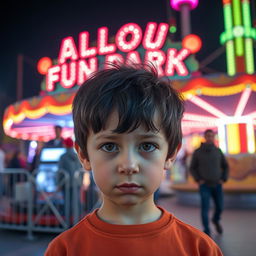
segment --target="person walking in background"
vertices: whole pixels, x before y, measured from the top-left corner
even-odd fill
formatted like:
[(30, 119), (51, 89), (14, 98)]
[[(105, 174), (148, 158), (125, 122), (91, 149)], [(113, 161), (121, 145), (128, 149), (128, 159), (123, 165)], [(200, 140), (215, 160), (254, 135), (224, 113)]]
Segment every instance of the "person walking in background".
[(55, 137), (55, 138), (51, 140), (46, 143), (45, 147), (61, 147), (65, 146), (63, 144), (64, 139), (61, 136), (62, 131), (62, 127), (60, 125), (56, 125), (55, 127), (54, 125)]
[(199, 184), (199, 188), (201, 200), (201, 213), (202, 223), (204, 227), (204, 232), (210, 236), (211, 232), (209, 225), (209, 219), (208, 219), (210, 203), (211, 196), (215, 205), (215, 210), (212, 219), (212, 221), (218, 233), (221, 234), (223, 233), (223, 229), (220, 223), (221, 215), (223, 208), (223, 197), (222, 184), (227, 181), (228, 177), (228, 164), (222, 152), (219, 148), (214, 145), (214, 141), (215, 135), (213, 130), (207, 129), (204, 133), (205, 143), (202, 143), (201, 145), (193, 154), (190, 166), (190, 171), (195, 181)]

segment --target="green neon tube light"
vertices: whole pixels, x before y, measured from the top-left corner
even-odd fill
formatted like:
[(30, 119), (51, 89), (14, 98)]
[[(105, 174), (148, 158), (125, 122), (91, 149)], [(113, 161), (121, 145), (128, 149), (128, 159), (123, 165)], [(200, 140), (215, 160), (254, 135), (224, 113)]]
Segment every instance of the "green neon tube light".
[(233, 6), (234, 21), (234, 25), (236, 26), (238, 25), (242, 25), (242, 21), (241, 12), (240, 0), (234, 0), (232, 1), (233, 3), (232, 7)]
[(253, 44), (253, 40), (250, 38), (246, 38), (245, 41), (245, 58), (246, 68), (246, 72), (250, 74), (253, 74), (255, 70), (254, 65), (254, 61)]
[(228, 41), (226, 45), (226, 51), (227, 67), (227, 71), (230, 76), (234, 75), (236, 71), (235, 60), (234, 43), (233, 41)]
[(228, 4), (224, 6), (224, 17), (225, 29), (227, 30), (232, 28), (232, 11), (231, 6), (232, 5)]
[(251, 27), (251, 19), (250, 10), (250, 6), (249, 2), (244, 2), (242, 3), (242, 7), (243, 19), (244, 27), (249, 27), (247, 28)]

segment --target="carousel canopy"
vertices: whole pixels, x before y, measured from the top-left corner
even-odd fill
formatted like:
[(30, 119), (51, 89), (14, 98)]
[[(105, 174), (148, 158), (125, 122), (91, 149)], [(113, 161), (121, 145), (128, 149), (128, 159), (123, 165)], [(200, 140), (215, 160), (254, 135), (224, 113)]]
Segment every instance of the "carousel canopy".
[[(200, 133), (208, 128), (221, 131), (223, 125), (240, 124), (244, 124), (248, 125), (254, 129), (256, 124), (256, 110), (255, 106), (256, 98), (256, 75), (251, 75), (241, 74), (236, 76), (230, 77), (224, 74), (215, 74), (214, 76), (202, 77), (197, 77), (186, 80), (178, 80), (172, 81), (173, 86), (177, 89), (182, 92), (185, 100), (185, 111), (182, 123), (183, 133), (185, 136), (196, 132)], [(72, 91), (55, 94), (35, 97), (21, 101), (9, 106), (5, 111), (3, 122), (4, 131), (9, 136), (25, 140), (30, 140), (47, 141), (54, 137), (54, 125), (61, 125), (63, 128), (63, 137), (67, 137), (73, 135), (73, 124), (71, 112), (72, 103), (76, 90), (70, 90)]]

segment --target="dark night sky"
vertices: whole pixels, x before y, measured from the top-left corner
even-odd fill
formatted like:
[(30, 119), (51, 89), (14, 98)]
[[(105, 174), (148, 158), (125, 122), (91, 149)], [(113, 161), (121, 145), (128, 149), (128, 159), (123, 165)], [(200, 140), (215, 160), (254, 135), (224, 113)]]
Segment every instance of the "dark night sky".
[[(151, 21), (160, 22), (168, 22), (167, 18), (170, 13), (169, 0), (132, 0), (128, 1), (116, 0), (117, 1), (110, 0), (104, 1), (100, 0), (82, 1), (75, 0), (71, 1), (52, 0), (36, 1), (1, 1), (0, 13), (1, 45), (0, 102), (1, 117), (5, 106), (16, 101), (16, 94), (17, 54), (23, 54), (27, 60), (24, 63), (24, 76), (23, 81), (24, 87), (23, 98), (28, 98), (39, 94), (42, 75), (38, 74), (36, 68), (36, 62), (42, 57), (47, 56), (53, 58), (57, 57), (61, 40), (65, 37), (72, 36), (77, 39), (79, 32), (85, 31), (89, 31), (92, 39), (96, 39), (96, 33), (98, 28), (102, 26), (107, 26), (111, 35), (115, 34), (120, 27), (129, 22), (134, 22), (140, 25), (144, 29), (147, 22)], [(198, 8), (191, 12), (191, 32), (200, 36), (204, 45), (200, 51), (196, 56), (199, 61), (203, 60), (215, 50), (220, 47), (219, 36), (223, 29), (223, 13), (221, 0), (208, 1), (204, 0), (200, 0)], [(225, 54), (208, 66), (216, 71), (225, 72)], [(179, 26), (179, 13), (172, 10), (171, 15), (175, 15)], [(180, 41), (179, 31), (175, 36), (176, 41)]]

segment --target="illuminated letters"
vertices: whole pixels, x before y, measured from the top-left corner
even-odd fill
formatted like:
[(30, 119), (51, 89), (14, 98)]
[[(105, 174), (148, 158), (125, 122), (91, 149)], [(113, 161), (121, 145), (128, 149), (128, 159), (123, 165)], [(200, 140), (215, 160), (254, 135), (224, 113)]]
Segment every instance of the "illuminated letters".
[(77, 84), (80, 85), (88, 79), (91, 74), (92, 73), (97, 71), (98, 65), (98, 59), (95, 57), (91, 58), (88, 61), (84, 60), (80, 60), (78, 63), (78, 79)]
[(163, 51), (157, 50), (159, 51), (146, 51), (145, 60), (145, 62), (151, 62), (156, 66), (159, 76), (163, 76), (164, 74), (164, 72), (162, 66), (165, 62), (166, 59), (165, 54)]
[(188, 75), (188, 71), (183, 61), (185, 60), (190, 53), (189, 50), (185, 49), (183, 49), (178, 52), (177, 53), (177, 49), (171, 48), (167, 50), (166, 72), (165, 70), (165, 72), (167, 76), (173, 76), (174, 74), (175, 69), (180, 76), (184, 76)]
[[(159, 24), (157, 34), (156, 32), (157, 24), (152, 22), (148, 23), (146, 28), (145, 35), (143, 41), (143, 45), (145, 49), (150, 50), (156, 50), (161, 49), (165, 42), (169, 26), (165, 23), (161, 23)], [(154, 42), (153, 39), (153, 38), (155, 38)]]
[(113, 44), (107, 44), (108, 38), (108, 29), (107, 27), (103, 27), (98, 30), (98, 53), (101, 55), (112, 53), (116, 51), (116, 46)]
[(78, 59), (78, 55), (76, 47), (74, 41), (72, 37), (68, 37), (63, 40), (61, 46), (58, 61), (58, 63), (61, 64), (65, 63), (67, 59), (76, 60)]
[(79, 34), (79, 48), (80, 58), (87, 58), (95, 56), (97, 54), (97, 50), (96, 47), (87, 48), (89, 47), (89, 33), (87, 32), (83, 32)]
[[(117, 46), (121, 51), (126, 52), (132, 51), (138, 47), (142, 39), (142, 31), (140, 27), (137, 24), (133, 23), (128, 23), (120, 28), (116, 35), (116, 42)], [(128, 42), (127, 39), (128, 35), (131, 35), (131, 38)]]
[(59, 74), (60, 70), (60, 66), (54, 66), (50, 68), (49, 67), (48, 72), (46, 78), (46, 90), (48, 91), (52, 91), (56, 88), (54, 86), (56, 82), (59, 82), (60, 78)]
[[(54, 91), (56, 83), (60, 82), (60, 85), (65, 88), (71, 88), (76, 85), (81, 85), (89, 78), (92, 73), (98, 70), (99, 60), (99, 56), (104, 59), (105, 67), (110, 63), (124, 63), (128, 64), (135, 63), (153, 63), (156, 67), (160, 76), (174, 76), (176, 72), (180, 76), (187, 76), (189, 73), (184, 61), (191, 54), (190, 50), (184, 48), (178, 51), (176, 48), (170, 48), (165, 52), (161, 50), (165, 43), (168, 31), (169, 25), (165, 23), (158, 24), (153, 22), (149, 22), (146, 27), (144, 35), (141, 28), (138, 24), (132, 23), (125, 24), (117, 32), (113, 43), (109, 38), (107, 27), (102, 27), (98, 29), (97, 40), (97, 46), (90, 46), (90, 37), (89, 32), (84, 31), (79, 34), (78, 43), (78, 47), (76, 47), (74, 39), (71, 37), (64, 38), (61, 44), (58, 60), (58, 64), (49, 68), (46, 78), (46, 91)], [(142, 42), (144, 51), (135, 51)]]

